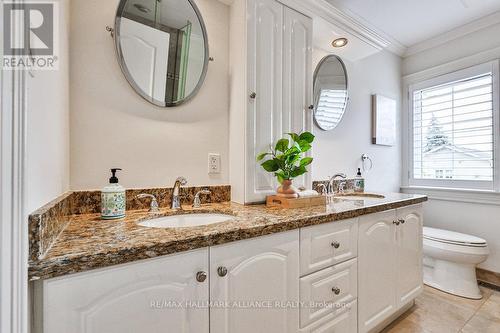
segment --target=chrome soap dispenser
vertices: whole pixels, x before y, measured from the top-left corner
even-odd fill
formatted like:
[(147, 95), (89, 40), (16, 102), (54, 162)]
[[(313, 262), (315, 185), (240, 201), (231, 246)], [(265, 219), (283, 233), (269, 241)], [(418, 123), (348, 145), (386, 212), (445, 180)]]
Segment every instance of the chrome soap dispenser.
[(126, 204), (126, 197), (125, 188), (119, 184), (119, 180), (116, 176), (116, 172), (123, 169), (117, 168), (111, 169), (112, 176), (109, 180), (109, 185), (103, 188), (101, 194), (101, 218), (106, 220), (123, 218), (125, 216)]

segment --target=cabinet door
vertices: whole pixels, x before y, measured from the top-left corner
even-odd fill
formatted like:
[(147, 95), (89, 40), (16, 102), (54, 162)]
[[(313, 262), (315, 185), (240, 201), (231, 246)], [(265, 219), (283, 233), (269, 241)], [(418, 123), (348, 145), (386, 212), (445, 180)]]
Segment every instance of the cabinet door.
[(393, 223), (397, 217), (394, 209), (390, 211), (364, 216), (360, 218), (358, 247), (358, 281), (358, 300), (359, 332), (367, 332), (379, 324), (390, 315), (396, 311), (396, 287), (395, 287), (397, 272), (395, 271), (396, 235), (396, 227)]
[[(312, 101), (312, 75), (313, 71), (312, 66), (312, 19), (292, 9), (285, 7), (284, 14), (284, 45), (283, 100), (283, 110), (282, 114), (283, 130), (286, 132), (294, 132), (298, 133), (312, 130), (312, 111), (308, 108)], [(296, 186), (300, 186), (309, 187), (311, 183), (310, 172), (298, 178), (293, 181)]]
[(208, 300), (209, 283), (208, 278), (203, 282), (198, 282), (196, 278), (197, 272), (208, 272), (208, 248), (197, 251), (110, 268), (45, 281), (43, 287), (43, 304), (44, 320), (43, 325), (45, 333), (125, 333), (146, 332), (151, 333), (178, 332), (209, 333), (209, 312), (207, 307), (196, 308), (196, 304), (207, 304)]
[(423, 227), (422, 206), (419, 205), (402, 208), (397, 210), (398, 219), (404, 221), (398, 226), (397, 239), (398, 243), (397, 258), (397, 265), (396, 267), (398, 275), (397, 284), (397, 294), (398, 306), (401, 307), (418, 296), (423, 291), (422, 250), (422, 233)]
[[(277, 186), (277, 182), (272, 174), (265, 171), (255, 160), (258, 154), (269, 149), (269, 145), (281, 138), (285, 130), (282, 119), (283, 45), (283, 7), (279, 2), (272, 0), (248, 0), (248, 30), (247, 34), (248, 44), (248, 82), (247, 141), (246, 202), (256, 202), (265, 200), (265, 196), (274, 192)], [(253, 92), (256, 96), (249, 97)]]
[(275, 235), (237, 242), (211, 248), (210, 259), (211, 275), (210, 288), (211, 300), (214, 305), (210, 312), (210, 320), (211, 332), (222, 333), (253, 333), (258, 332), (289, 333), (298, 331), (298, 320), (299, 316), (297, 307), (291, 306), (290, 302), (298, 302), (299, 296), (299, 274), (298, 255), (299, 247), (298, 230)]

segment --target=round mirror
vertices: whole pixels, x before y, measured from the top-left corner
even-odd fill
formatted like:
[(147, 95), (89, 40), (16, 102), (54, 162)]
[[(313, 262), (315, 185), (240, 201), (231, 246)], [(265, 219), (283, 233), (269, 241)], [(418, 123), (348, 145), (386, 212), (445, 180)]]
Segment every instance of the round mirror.
[(315, 122), (320, 129), (327, 131), (336, 128), (342, 119), (346, 109), (348, 100), (348, 80), (346, 68), (342, 60), (338, 56), (330, 55), (322, 59), (315, 70), (314, 77), (314, 116)]
[(205, 78), (208, 62), (208, 43), (206, 29), (200, 13), (192, 0), (121, 0), (118, 9), (115, 21), (115, 40), (119, 63), (126, 78), (135, 91), (148, 101), (158, 106), (167, 107), (179, 105), (193, 97), (198, 92)]

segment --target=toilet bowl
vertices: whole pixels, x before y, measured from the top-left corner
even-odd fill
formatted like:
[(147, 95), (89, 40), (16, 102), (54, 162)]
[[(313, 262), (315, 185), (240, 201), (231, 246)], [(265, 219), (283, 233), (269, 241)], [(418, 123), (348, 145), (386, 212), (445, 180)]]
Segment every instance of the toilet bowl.
[(451, 231), (433, 228), (423, 227), (423, 233), (424, 273), (424, 283), (430, 286), (455, 295), (473, 299), (481, 299), (482, 296), (478, 287), (476, 276), (476, 266), (487, 259), (489, 252), (487, 244), (485, 240), (477, 237)]

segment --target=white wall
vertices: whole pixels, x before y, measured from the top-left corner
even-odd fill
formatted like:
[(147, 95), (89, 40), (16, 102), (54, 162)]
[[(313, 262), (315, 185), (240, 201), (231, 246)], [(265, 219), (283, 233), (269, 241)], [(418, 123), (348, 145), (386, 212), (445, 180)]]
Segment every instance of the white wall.
[[(432, 49), (421, 52), (406, 58), (403, 62), (403, 72), (412, 79), (422, 76), (442, 74), (500, 58), (500, 24), (497, 24), (438, 46)], [(431, 199), (424, 207), (424, 224), (428, 226), (447, 229), (460, 232), (472, 234), (483, 238), (488, 242), (491, 252), (487, 261), (479, 267), (496, 272), (500, 272), (500, 205), (487, 205)]]
[[(374, 166), (372, 170), (364, 174), (367, 191), (388, 192), (398, 192), (400, 187), (401, 159), (400, 133), (398, 133), (398, 143), (393, 147), (378, 146), (371, 144), (372, 130), (371, 94), (381, 94), (396, 99), (398, 107), (398, 119), (401, 101), (401, 58), (391, 53), (383, 51), (374, 55), (355, 62), (345, 61), (348, 74), (350, 99), (343, 119), (335, 130), (326, 132), (314, 127), (314, 133), (317, 137), (314, 146), (313, 180), (322, 180), (339, 172), (347, 173), (351, 177), (356, 176), (357, 168), (361, 166), (361, 155), (367, 153), (373, 160)], [(315, 49), (313, 53), (313, 61), (314, 67), (326, 53), (322, 51)], [(400, 118), (396, 126), (400, 129)]]
[(68, 40), (69, 24), (69, 0), (59, 0), (59, 40), (60, 44), (59, 71), (34, 71), (34, 77), (28, 76), (27, 88), (28, 92), (27, 147), (27, 168), (26, 173), (27, 181), (27, 210), (31, 212), (52, 200), (69, 189), (69, 70)]
[[(75, 190), (82, 189), (97, 189), (106, 184), (109, 177), (109, 167), (120, 167), (124, 169), (120, 176), (120, 182), (128, 188), (166, 186), (171, 186), (178, 175), (186, 176), (191, 184), (219, 184), (228, 182), (229, 83), (228, 63), (229, 53), (229, 7), (215, 0), (196, 0), (207, 26), (210, 50), (210, 55), (216, 59), (209, 64), (206, 80), (197, 96), (187, 104), (173, 108), (158, 108), (146, 102), (130, 88), (117, 63), (113, 41), (105, 30), (106, 25), (113, 25), (118, 0), (72, 0), (71, 44), (71, 188)], [(220, 153), (222, 157), (222, 175), (208, 176), (208, 153)]]

